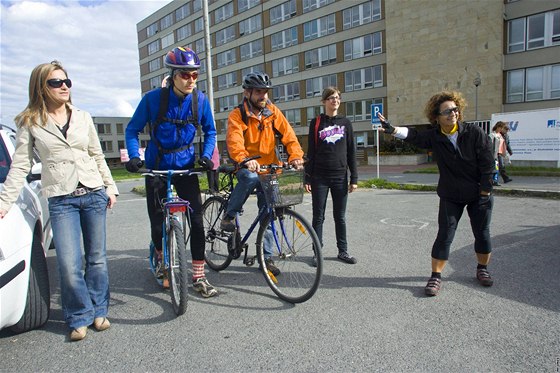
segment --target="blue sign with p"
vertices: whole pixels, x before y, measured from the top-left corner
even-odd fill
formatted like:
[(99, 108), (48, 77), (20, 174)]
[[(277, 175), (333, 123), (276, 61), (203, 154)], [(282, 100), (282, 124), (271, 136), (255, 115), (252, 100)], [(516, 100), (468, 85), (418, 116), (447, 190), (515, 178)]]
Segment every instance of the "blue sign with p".
[(371, 124), (372, 124), (374, 128), (379, 127), (381, 123), (380, 122), (379, 118), (377, 116), (378, 112), (383, 114), (383, 105), (382, 103), (380, 104), (372, 104), (371, 107)]

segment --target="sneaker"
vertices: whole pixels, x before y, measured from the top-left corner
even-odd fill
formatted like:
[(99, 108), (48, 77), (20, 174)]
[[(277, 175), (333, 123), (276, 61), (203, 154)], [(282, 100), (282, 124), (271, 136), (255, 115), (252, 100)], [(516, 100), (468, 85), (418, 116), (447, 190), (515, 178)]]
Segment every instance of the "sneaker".
[(482, 269), (477, 269), (476, 275), (477, 279), (482, 286), (484, 286), (489, 287), (493, 285), (493, 280), (490, 275), (487, 269), (481, 268)]
[(236, 229), (234, 218), (231, 217), (225, 214), (224, 213), (224, 217), (223, 217), (221, 222), (220, 223), (220, 229), (224, 230), (222, 231), (232, 232)]
[(69, 337), (71, 341), (78, 341), (82, 340), (86, 337), (87, 333), (87, 326), (83, 326), (75, 329), (70, 333)]
[(203, 278), (199, 278), (195, 281), (193, 281), (193, 289), (197, 292), (198, 292), (203, 296), (201, 297), (207, 298), (212, 297), (218, 294), (218, 292), (208, 281), (205, 277), (201, 277)]
[(346, 251), (343, 251), (339, 253), (337, 258), (340, 260), (345, 262), (349, 264), (356, 264), (357, 262), (356, 258), (353, 257), (349, 255)]
[(438, 294), (441, 289), (442, 285), (442, 281), (440, 278), (432, 277), (431, 277), (428, 282), (425, 288), (425, 294), (429, 296), (434, 296), (438, 295)]
[(274, 276), (278, 276), (281, 272), (279, 268), (275, 266), (274, 260), (270, 258), (266, 258), (268, 259), (265, 259), (265, 263), (267, 270), (271, 272)]
[(500, 186), (502, 185), (497, 182), (493, 182), (492, 185), (495, 186)]
[(508, 178), (504, 180), (504, 183), (508, 183), (514, 180), (510, 179), (512, 178)]

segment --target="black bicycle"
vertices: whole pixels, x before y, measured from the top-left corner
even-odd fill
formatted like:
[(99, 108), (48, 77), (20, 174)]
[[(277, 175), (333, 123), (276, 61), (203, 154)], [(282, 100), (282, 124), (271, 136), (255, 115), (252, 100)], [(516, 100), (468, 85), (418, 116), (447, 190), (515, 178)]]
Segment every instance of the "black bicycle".
[[(221, 165), (218, 170), (223, 175), (220, 184), (220, 194), (209, 197), (202, 206), (206, 241), (205, 260), (209, 267), (217, 271), (225, 270), (234, 259), (240, 258), (244, 250), (243, 263), (251, 267), (257, 259), (267, 283), (278, 297), (290, 303), (301, 303), (311, 298), (317, 290), (321, 281), (323, 261), (320, 242), (312, 226), (302, 215), (295, 211), (290, 207), (301, 203), (303, 199), (303, 171), (275, 165), (260, 167), (267, 172), (259, 175), (260, 182), (266, 199), (266, 205), (261, 208), (245, 235), (241, 237), (239, 216), (235, 217), (235, 231), (227, 232), (219, 228), (234, 185), (235, 172), (248, 161), (259, 157), (252, 157), (237, 167), (229, 165)], [(263, 246), (265, 235), (269, 235), (269, 242), (273, 242), (271, 249), (273, 253), (272, 259), (281, 272), (277, 277), (266, 267)], [(248, 239), (261, 221), (256, 240), (256, 256), (248, 255)]]

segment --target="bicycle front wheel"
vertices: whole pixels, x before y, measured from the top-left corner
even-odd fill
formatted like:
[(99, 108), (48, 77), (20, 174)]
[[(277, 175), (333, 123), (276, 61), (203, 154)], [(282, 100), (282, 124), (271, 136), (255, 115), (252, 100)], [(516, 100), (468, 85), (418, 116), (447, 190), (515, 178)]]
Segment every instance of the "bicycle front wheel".
[[(265, 265), (261, 265), (262, 271), (268, 285), (279, 298), (291, 303), (299, 303), (304, 302), (311, 298), (318, 289), (322, 274), (323, 260), (319, 240), (310, 223), (298, 213), (288, 208), (278, 208), (273, 221), (269, 215), (260, 227), (257, 238), (257, 251), (260, 263), (265, 263), (265, 251), (263, 245), (267, 245), (272, 253), (272, 259), (276, 267), (281, 271), (276, 276)], [(272, 235), (271, 224), (275, 226), (276, 238)]]
[(177, 316), (184, 314), (187, 308), (188, 284), (187, 261), (187, 256), (185, 244), (184, 232), (179, 221), (173, 218), (169, 219), (170, 225), (167, 235), (167, 247), (169, 255), (169, 266), (168, 270), (173, 308)]
[(229, 255), (228, 246), (228, 241), (231, 235), (223, 232), (220, 228), (223, 215), (226, 210), (226, 201), (221, 196), (213, 196), (206, 200), (202, 207), (202, 211), (205, 237), (205, 260), (209, 267), (217, 272), (226, 269), (230, 264), (233, 258)]

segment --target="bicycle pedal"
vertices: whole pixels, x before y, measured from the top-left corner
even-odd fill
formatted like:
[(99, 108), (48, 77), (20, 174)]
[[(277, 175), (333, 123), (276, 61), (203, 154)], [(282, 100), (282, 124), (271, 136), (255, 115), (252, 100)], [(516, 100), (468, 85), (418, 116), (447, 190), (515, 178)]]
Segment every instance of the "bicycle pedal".
[(250, 257), (246, 259), (244, 264), (246, 264), (246, 266), (253, 266), (255, 262), (255, 258), (254, 257)]

